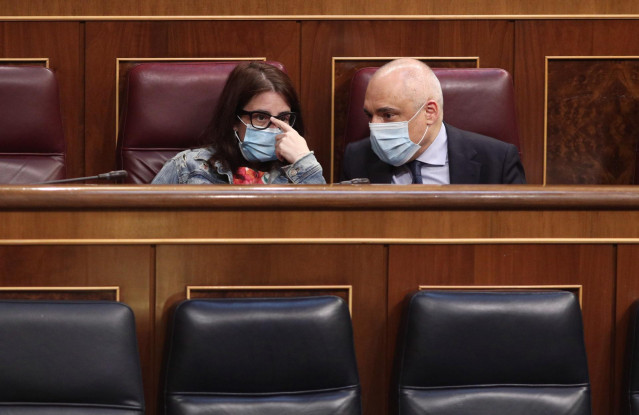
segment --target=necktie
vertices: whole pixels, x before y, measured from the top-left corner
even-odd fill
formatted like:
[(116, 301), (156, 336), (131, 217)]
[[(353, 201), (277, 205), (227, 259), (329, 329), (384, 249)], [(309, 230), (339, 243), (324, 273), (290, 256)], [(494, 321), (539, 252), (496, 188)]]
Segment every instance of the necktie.
[(407, 164), (410, 169), (413, 179), (412, 183), (415, 184), (421, 184), (423, 183), (422, 179), (421, 170), (423, 163), (417, 160), (413, 160), (413, 161)]

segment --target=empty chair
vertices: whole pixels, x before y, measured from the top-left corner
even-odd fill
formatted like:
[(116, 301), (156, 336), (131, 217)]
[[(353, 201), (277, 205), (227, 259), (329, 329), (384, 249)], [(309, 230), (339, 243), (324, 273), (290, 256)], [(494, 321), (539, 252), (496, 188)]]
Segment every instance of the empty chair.
[(402, 415), (422, 414), (439, 415), (492, 414), (527, 415), (591, 414), (590, 389), (580, 307), (574, 295), (568, 292), (479, 292), (421, 291), (414, 295), (408, 303), (398, 357), (398, 413)]
[(113, 302), (76, 302), (0, 301), (0, 413), (20, 415), (135, 415), (144, 413), (144, 405), (141, 374), (133, 313), (126, 305)]
[(65, 152), (66, 153), (57, 81), (52, 71), (46, 68), (37, 66), (0, 66), (0, 184), (31, 184), (51, 180), (66, 178)]
[(180, 304), (175, 311), (166, 372), (165, 399), (165, 414), (170, 415), (206, 414), (210, 415), (257, 414), (263, 415), (312, 414), (361, 414), (359, 381), (354, 352), (350, 316), (347, 306), (341, 298), (330, 296), (297, 298), (187, 300)]
[[(136, 65), (128, 71), (126, 91), (121, 113), (121, 119), (117, 151), (118, 168), (128, 171), (127, 183), (150, 183), (166, 161), (182, 150), (202, 145), (200, 137), (210, 121), (219, 97), (229, 75), (238, 62), (199, 62), (194, 63), (147, 63)], [(276, 62), (269, 63), (284, 71), (283, 65)]]
[[(519, 138), (515, 112), (513, 82), (508, 72), (502, 69), (484, 68), (432, 68), (441, 83), (444, 103), (444, 121), (456, 127), (491, 137), (519, 146)], [(370, 79), (378, 68), (369, 67), (358, 70), (355, 74), (351, 83), (343, 148), (346, 144), (369, 137), (368, 120), (363, 111), (365, 93)]]

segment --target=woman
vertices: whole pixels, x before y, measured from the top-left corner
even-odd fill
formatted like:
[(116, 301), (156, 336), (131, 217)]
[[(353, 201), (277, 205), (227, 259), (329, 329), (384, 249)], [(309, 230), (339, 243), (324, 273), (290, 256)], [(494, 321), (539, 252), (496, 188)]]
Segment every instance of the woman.
[(182, 151), (167, 162), (153, 180), (152, 184), (280, 184), (285, 183), (308, 184), (325, 184), (321, 167), (302, 136), (304, 132), (298, 97), (288, 76), (274, 66), (259, 62), (240, 63), (232, 72), (222, 92), (212, 120), (204, 134), (206, 147)]

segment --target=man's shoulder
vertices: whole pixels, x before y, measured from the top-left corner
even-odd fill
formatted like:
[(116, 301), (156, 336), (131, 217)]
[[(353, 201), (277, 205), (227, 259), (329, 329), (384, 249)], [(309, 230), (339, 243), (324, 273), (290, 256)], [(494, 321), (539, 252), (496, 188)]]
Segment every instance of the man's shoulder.
[(359, 153), (367, 151), (372, 151), (371, 143), (369, 138), (368, 137), (366, 138), (352, 142), (346, 145), (346, 147), (345, 151)]
[(459, 140), (464, 140), (460, 144), (466, 147), (471, 147), (478, 151), (484, 151), (495, 152), (506, 151), (512, 148), (517, 148), (513, 144), (502, 141), (492, 137), (469, 131), (460, 129), (456, 127), (446, 124), (446, 128), (448, 139), (451, 144), (455, 144)]

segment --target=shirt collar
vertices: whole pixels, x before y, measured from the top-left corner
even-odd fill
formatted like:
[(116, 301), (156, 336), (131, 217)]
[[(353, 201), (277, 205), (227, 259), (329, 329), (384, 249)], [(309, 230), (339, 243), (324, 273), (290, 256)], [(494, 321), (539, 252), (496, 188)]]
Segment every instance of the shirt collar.
[(434, 141), (430, 145), (417, 159), (422, 162), (431, 165), (438, 166), (442, 166), (446, 165), (448, 158), (447, 135), (444, 123), (442, 123), (440, 130)]

